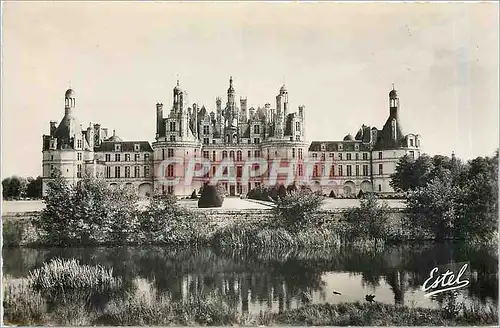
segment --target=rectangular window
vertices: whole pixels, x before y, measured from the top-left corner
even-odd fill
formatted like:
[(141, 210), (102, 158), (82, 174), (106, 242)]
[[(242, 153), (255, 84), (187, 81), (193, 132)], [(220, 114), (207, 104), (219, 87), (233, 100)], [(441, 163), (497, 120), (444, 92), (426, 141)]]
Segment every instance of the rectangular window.
[(351, 153), (347, 153), (346, 156), (346, 160), (351, 160), (352, 158), (351, 157)]
[(227, 157), (227, 151), (223, 151), (222, 154), (222, 159), (226, 159)]
[(215, 163), (216, 159), (216, 151), (213, 151), (212, 154), (212, 161), (214, 161)]
[(203, 138), (203, 143), (207, 145), (211, 142), (209, 140), (211, 139), (207, 138)]
[(173, 194), (174, 192), (174, 186), (170, 185), (168, 185), (167, 188), (167, 193), (169, 194)]
[(303, 176), (303, 166), (302, 164), (298, 164), (298, 174), (299, 176)]
[(120, 173), (120, 167), (116, 166), (115, 169), (115, 178), (120, 178), (121, 176), (120, 177), (121, 173), (120, 175), (121, 171)]
[(378, 187), (378, 191), (381, 192), (382, 191), (382, 187), (379, 183)]
[(382, 175), (383, 173), (383, 164), (379, 164), (379, 175)]
[(342, 160), (342, 153), (339, 153), (338, 156), (339, 160)]
[(209, 130), (209, 125), (204, 125), (203, 128), (203, 133), (204, 135), (208, 135), (210, 133)]
[(130, 154), (125, 154), (125, 161), (130, 161)]
[(107, 166), (106, 169), (106, 178), (111, 178), (111, 167)]
[(174, 149), (170, 149), (172, 148), (168, 149), (167, 150), (167, 157), (170, 158), (174, 157)]
[(77, 153), (77, 160), (80, 160), (78, 161), (82, 160), (82, 153)]
[(255, 150), (255, 158), (259, 158), (261, 155), (261, 154), (260, 150)]
[(247, 153), (247, 158), (251, 158), (251, 152), (250, 149)]
[(237, 168), (236, 175), (238, 178), (242, 177), (243, 170), (242, 166), (238, 166)]
[(175, 132), (176, 130), (176, 122), (170, 122), (170, 130), (171, 132)]
[(359, 160), (359, 153), (356, 153), (355, 155), (355, 159), (356, 161)]
[(209, 151), (203, 151), (203, 158), (205, 159), (209, 159)]
[(121, 151), (121, 144), (115, 144), (115, 151)]
[(352, 176), (352, 167), (351, 165), (347, 165), (347, 176)]
[(125, 178), (130, 178), (130, 168), (131, 167), (127, 166), (125, 168)]
[(334, 153), (329, 153), (329, 159), (330, 157), (333, 161), (334, 155)]
[(296, 122), (296, 127), (295, 127), (297, 132), (300, 132), (300, 122)]
[(410, 146), (413, 147), (414, 145), (413, 139), (410, 139)]
[(339, 165), (338, 168), (339, 176), (343, 176), (343, 169), (342, 165)]
[(235, 160), (239, 161), (242, 161), (242, 151), (238, 150), (237, 153), (237, 159)]
[(54, 159), (54, 155), (51, 155), (51, 161), (55, 160)]
[(260, 142), (260, 138), (254, 138), (254, 142), (255, 144), (259, 144)]
[(292, 148), (292, 158), (295, 158), (296, 154), (296, 149), (294, 148)]
[(363, 153), (362, 156), (363, 160), (368, 160), (368, 153)]
[(169, 164), (167, 167), (167, 177), (173, 177), (174, 175), (174, 166), (173, 164)]
[(177, 141), (176, 140), (175, 136), (171, 135), (170, 137), (170, 141), (173, 142)]
[(358, 176), (359, 176), (360, 170), (359, 169), (359, 165), (356, 165), (355, 170), (355, 175)]
[(145, 153), (147, 154), (144, 154), (144, 161), (148, 161), (149, 159), (149, 154)]
[(144, 166), (144, 177), (148, 177), (150, 176), (149, 167), (150, 166)]
[(415, 159), (415, 155), (414, 151), (410, 151), (410, 157), (413, 159)]
[(303, 159), (303, 149), (301, 148), (299, 148), (298, 153), (298, 157), (299, 159)]
[(321, 160), (324, 161), (325, 161), (325, 153), (322, 153), (321, 156)]
[(313, 177), (317, 177), (318, 175), (318, 168), (316, 164), (313, 168)]
[(317, 153), (313, 153), (312, 155), (313, 159), (317, 159), (317, 155), (319, 155)]
[(382, 159), (382, 152), (379, 152), (378, 155), (378, 159)]
[(120, 154), (115, 154), (115, 160), (116, 162), (120, 162), (121, 161)]
[(139, 166), (135, 166), (134, 169), (134, 177), (137, 178), (140, 176), (139, 170), (140, 172), (140, 168)]
[(78, 149), (82, 148), (82, 140), (77, 140), (77, 148), (80, 148)]
[(334, 177), (335, 175), (335, 167), (333, 164), (331, 167), (330, 173), (330, 177)]
[(135, 161), (139, 161), (140, 155), (141, 154), (135, 154), (134, 158), (135, 156), (134, 160), (135, 158)]
[(164, 161), (165, 157), (165, 149), (162, 149), (162, 158)]
[(258, 125), (254, 125), (254, 134), (260, 134), (260, 126)]
[(363, 176), (367, 176), (369, 175), (368, 172), (368, 165), (363, 165)]
[(79, 164), (77, 166), (77, 178), (81, 178), (82, 176), (82, 166), (83, 165)]

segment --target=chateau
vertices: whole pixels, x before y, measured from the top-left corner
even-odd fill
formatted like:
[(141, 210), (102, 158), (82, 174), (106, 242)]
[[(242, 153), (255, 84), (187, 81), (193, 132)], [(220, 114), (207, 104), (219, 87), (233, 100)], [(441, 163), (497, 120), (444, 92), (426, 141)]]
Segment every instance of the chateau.
[(90, 124), (86, 129), (78, 122), (75, 93), (71, 88), (65, 92), (65, 113), (59, 125), (56, 121), (50, 121), (50, 135), (43, 135), (43, 194), (47, 189), (47, 183), (58, 172), (72, 184), (86, 175), (104, 179), (112, 186), (132, 187), (141, 197), (156, 192), (186, 196), (199, 189), (206, 181), (216, 179), (225, 187), (228, 195), (240, 195), (259, 185), (294, 182), (307, 183), (314, 189), (320, 189), (327, 195), (333, 190), (336, 195), (355, 194), (361, 190), (388, 193), (394, 192), (389, 183), (398, 159), (406, 154), (415, 158), (420, 156), (420, 136), (416, 134), (404, 134), (398, 116), (400, 109), (399, 96), (394, 88), (389, 93), (389, 115), (382, 129), (363, 125), (354, 137), (350, 134), (337, 141), (307, 141), (305, 131), (305, 107), (300, 105), (295, 112), (289, 106), (287, 89), (283, 85), (279, 90), (273, 107), (269, 102), (256, 108), (247, 106), (247, 99), (241, 96), (238, 103), (232, 77), (230, 78), (226, 99), (216, 98), (215, 112), (197, 104), (188, 105), (185, 92), (181, 88), (178, 81), (173, 90), (173, 107), (164, 110), (163, 103), (156, 104), (156, 141), (125, 141), (99, 124)]

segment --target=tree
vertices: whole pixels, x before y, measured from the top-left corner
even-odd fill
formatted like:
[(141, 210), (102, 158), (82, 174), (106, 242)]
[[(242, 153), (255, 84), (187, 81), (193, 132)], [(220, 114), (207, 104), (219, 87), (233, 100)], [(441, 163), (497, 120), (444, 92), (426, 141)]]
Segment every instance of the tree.
[(347, 209), (344, 213), (344, 218), (349, 225), (350, 229), (350, 238), (366, 238), (376, 240), (387, 237), (389, 229), (389, 205), (385, 202), (380, 202), (376, 196), (372, 193), (364, 194), (364, 198), (360, 200), (360, 206)]
[(300, 190), (277, 200), (274, 210), (277, 217), (281, 219), (285, 228), (292, 231), (296, 231), (307, 226), (311, 223), (314, 223), (313, 217), (317, 214), (320, 209), (324, 199), (322, 196), (308, 190)]
[(34, 222), (43, 232), (45, 241), (51, 244), (62, 246), (80, 244), (121, 243), (129, 241), (136, 235), (138, 200), (137, 196), (130, 190), (123, 188), (110, 188), (103, 180), (85, 177), (75, 185), (69, 185), (67, 181), (58, 175), (48, 183), (47, 194), (44, 198), (46, 206), (42, 211), (39, 219)]
[(6, 178), (2, 181), (2, 185), (3, 191), (2, 191), (4, 199), (17, 199), (26, 195), (26, 193), (28, 182), (25, 178), (20, 177), (16, 176), (11, 176), (13, 177)]
[(454, 184), (450, 170), (444, 170), (427, 185), (419, 188), (411, 192), (407, 200), (408, 220), (415, 233), (421, 231), (431, 235), (437, 240), (454, 237), (457, 232), (454, 225), (463, 213), (463, 207), (459, 200), (462, 193), (461, 188)]
[(26, 196), (30, 198), (38, 199), (42, 197), (42, 180), (41, 176), (39, 176), (35, 179), (34, 180), (31, 176), (27, 179), (28, 183), (27, 187)]

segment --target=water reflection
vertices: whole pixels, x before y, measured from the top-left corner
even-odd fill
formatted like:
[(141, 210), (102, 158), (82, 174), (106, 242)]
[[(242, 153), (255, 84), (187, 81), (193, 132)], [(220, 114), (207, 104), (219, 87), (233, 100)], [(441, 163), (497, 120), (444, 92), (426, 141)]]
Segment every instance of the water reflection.
[[(333, 250), (313, 250), (294, 251), (277, 249), (266, 251), (253, 250), (224, 252), (208, 248), (203, 249), (127, 248), (7, 249), (3, 249), (4, 273), (16, 277), (23, 277), (30, 270), (53, 258), (75, 258), (86, 264), (99, 264), (113, 268), (115, 274), (123, 277), (125, 282), (124, 289), (132, 289), (138, 278), (147, 280), (160, 292), (169, 293), (174, 300), (186, 300), (193, 297), (215, 293), (223, 296), (230, 306), (245, 312), (257, 313), (261, 310), (281, 311), (310, 303), (363, 301), (366, 294), (373, 293), (379, 302), (430, 307), (436, 307), (443, 303), (438, 297), (433, 300), (426, 298), (420, 289), (433, 267), (456, 262), (468, 262), (473, 273), (469, 287), (460, 291), (462, 297), (480, 304), (497, 303), (498, 295), (497, 255), (495, 250), (473, 249), (458, 245), (446, 244), (425, 245), (363, 250), (347, 249)], [(101, 308), (107, 301), (101, 297), (98, 302)], [(332, 294), (337, 290), (341, 295)]]

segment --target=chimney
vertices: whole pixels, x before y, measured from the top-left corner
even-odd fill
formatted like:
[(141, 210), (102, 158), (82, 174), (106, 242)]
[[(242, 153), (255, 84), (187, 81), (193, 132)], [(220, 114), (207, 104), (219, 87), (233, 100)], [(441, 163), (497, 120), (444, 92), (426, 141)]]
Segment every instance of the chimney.
[(55, 132), (57, 128), (57, 121), (50, 121), (50, 135), (53, 136), (54, 136)]

